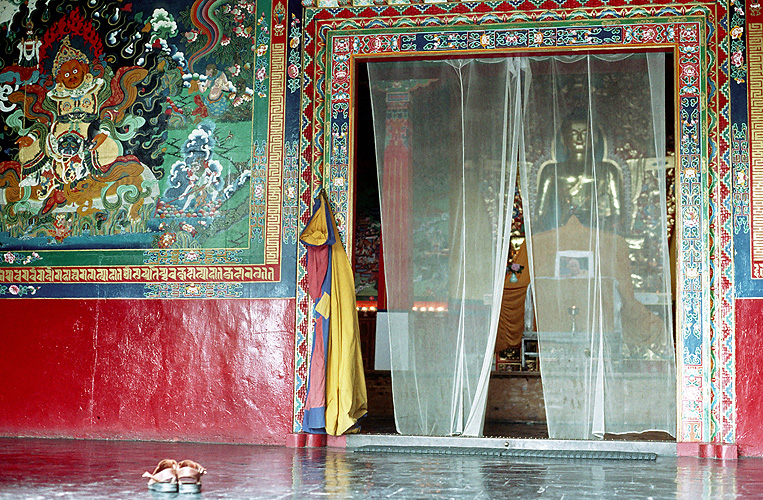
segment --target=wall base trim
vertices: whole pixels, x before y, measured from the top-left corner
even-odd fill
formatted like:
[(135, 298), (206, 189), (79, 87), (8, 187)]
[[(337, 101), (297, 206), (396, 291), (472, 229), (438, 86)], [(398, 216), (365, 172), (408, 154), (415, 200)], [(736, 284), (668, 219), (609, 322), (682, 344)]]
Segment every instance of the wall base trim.
[(708, 443), (692, 442), (680, 442), (675, 444), (677, 445), (677, 455), (687, 457), (710, 458), (725, 460), (737, 460), (739, 456), (738, 448), (737, 444)]

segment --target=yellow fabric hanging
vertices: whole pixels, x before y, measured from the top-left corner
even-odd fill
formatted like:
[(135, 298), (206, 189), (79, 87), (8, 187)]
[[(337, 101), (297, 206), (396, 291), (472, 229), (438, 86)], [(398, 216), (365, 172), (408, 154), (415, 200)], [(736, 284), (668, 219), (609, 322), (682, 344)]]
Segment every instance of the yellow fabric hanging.
[[(339, 231), (324, 192), (321, 193), (322, 205), (327, 212), (337, 239), (332, 246), (331, 261), (331, 292), (329, 306), (329, 339), (327, 349), (326, 390), (326, 433), (332, 435), (340, 435), (353, 430), (358, 420), (367, 413), (367, 395), (362, 360), (353, 271), (349, 260), (339, 237)], [(321, 302), (326, 299), (325, 294)]]

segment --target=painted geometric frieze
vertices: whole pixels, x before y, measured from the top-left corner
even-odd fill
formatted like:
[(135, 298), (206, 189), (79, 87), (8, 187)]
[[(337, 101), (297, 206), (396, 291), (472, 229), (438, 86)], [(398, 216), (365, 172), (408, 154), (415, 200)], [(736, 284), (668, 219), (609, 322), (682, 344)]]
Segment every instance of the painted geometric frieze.
[(763, 107), (763, 33), (763, 21), (748, 22), (747, 29), (748, 56), (747, 60), (748, 74), (748, 82), (749, 124), (748, 133), (750, 161), (750, 211), (751, 249), (751, 278), (763, 278), (763, 149)]
[[(0, 41), (0, 119), (3, 125), (0, 159), (0, 247), (4, 257), (0, 272), (0, 284), (37, 287), (37, 296), (247, 297), (247, 284), (279, 282), (281, 254), (281, 164), (275, 174), (262, 160), (270, 136), (253, 132), (253, 110), (260, 108), (268, 116), (269, 81), (262, 76), (268, 67), (271, 31), (285, 26), (273, 26), (252, 0), (177, 2), (161, 6), (146, 2), (54, 0), (13, 5), (6, 1), (2, 21), (6, 36)], [(274, 121), (283, 130), (283, 117)]]

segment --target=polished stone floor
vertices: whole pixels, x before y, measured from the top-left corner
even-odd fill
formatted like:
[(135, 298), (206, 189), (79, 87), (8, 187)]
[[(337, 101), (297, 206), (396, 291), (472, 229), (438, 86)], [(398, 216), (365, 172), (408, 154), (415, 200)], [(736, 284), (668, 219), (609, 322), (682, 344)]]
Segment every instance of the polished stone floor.
[[(0, 499), (44, 500), (51, 499), (169, 499), (174, 498), (225, 499), (292, 499), (315, 498), (338, 499), (586, 499), (590, 498), (655, 499), (704, 499), (763, 498), (763, 459), (744, 459), (726, 462), (709, 459), (660, 457), (652, 461), (619, 460), (508, 458), (481, 456), (354, 452), (350, 449), (318, 448), (293, 449), (285, 447), (175, 443), (25, 439), (0, 438)], [(152, 470), (161, 458), (189, 459), (199, 462), (208, 469), (201, 494), (156, 493), (148, 490), (141, 473)]]

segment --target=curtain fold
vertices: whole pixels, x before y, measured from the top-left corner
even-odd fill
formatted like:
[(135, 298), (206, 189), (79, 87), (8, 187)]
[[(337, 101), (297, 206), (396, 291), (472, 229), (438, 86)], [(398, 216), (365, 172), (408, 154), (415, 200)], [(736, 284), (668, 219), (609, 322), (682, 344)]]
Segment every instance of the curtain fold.
[(368, 63), (376, 137), (387, 308), (377, 314), (377, 336), (390, 335), (393, 395), (397, 430), (405, 434), (440, 435), (481, 435), (491, 362), (509, 244), (517, 155), (521, 140), (521, 62), (517, 59), (504, 58), (487, 60), (430, 61)]

